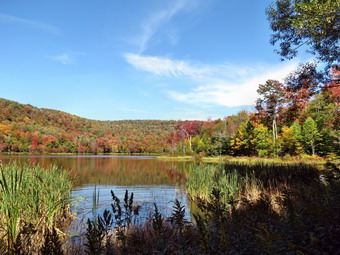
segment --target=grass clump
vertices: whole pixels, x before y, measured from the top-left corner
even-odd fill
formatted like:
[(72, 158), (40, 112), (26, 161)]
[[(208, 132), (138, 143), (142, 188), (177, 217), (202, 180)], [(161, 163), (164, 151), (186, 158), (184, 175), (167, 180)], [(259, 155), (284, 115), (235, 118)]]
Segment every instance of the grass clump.
[(237, 196), (239, 192), (241, 179), (239, 174), (234, 171), (226, 173), (223, 164), (210, 164), (204, 165), (194, 165), (189, 173), (187, 181), (187, 187), (186, 189), (188, 194), (192, 199), (199, 198), (206, 200), (208, 200), (211, 193), (213, 189), (223, 190), (224, 194), (222, 198), (223, 202), (227, 203), (228, 200)]
[(47, 170), (39, 166), (21, 165), (14, 163), (10, 163), (6, 165), (0, 164), (0, 235), (4, 254), (38, 254), (46, 242), (45, 237), (51, 237), (51, 233), (56, 234), (56, 227), (65, 219), (69, 216), (70, 192), (72, 185), (67, 173), (59, 168), (54, 166)]
[(318, 171), (313, 165), (298, 163), (299, 164), (283, 163), (275, 163), (271, 161), (260, 161), (246, 162), (237, 161), (224, 164), (198, 164), (194, 165), (188, 175), (187, 182), (187, 191), (189, 196), (194, 200), (200, 199), (208, 201), (213, 190), (218, 190), (222, 192), (221, 201), (226, 204), (234, 203), (236, 201), (240, 202), (244, 197), (255, 202), (261, 195), (265, 194), (271, 198), (273, 206), (279, 206), (276, 202), (277, 197), (281, 195), (286, 188), (293, 189), (297, 186), (304, 184), (308, 185), (312, 183), (316, 183), (319, 179), (319, 175)]

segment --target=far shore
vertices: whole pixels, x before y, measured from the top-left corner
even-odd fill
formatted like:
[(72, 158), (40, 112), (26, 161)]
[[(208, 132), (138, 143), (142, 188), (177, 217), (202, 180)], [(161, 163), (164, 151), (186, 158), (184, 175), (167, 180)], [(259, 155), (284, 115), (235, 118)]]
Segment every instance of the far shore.
[(210, 163), (219, 163), (238, 162), (242, 162), (247, 163), (256, 162), (260, 161), (268, 163), (301, 163), (317, 165), (324, 165), (328, 159), (317, 156), (291, 157), (269, 157), (241, 156), (209, 156), (187, 155), (173, 155), (162, 153), (95, 153), (44, 153), (22, 152), (2, 152), (0, 155), (25, 156), (106, 156), (104, 155), (111, 156), (154, 156), (157, 160), (174, 161), (198, 161)]
[(249, 157), (241, 156), (243, 157), (223, 156), (202, 157), (194, 156), (188, 156), (168, 155), (157, 156), (157, 159), (162, 160), (173, 161), (171, 160), (178, 161), (196, 161), (198, 160), (204, 162), (226, 163), (231, 162), (256, 162), (261, 161), (269, 163), (300, 163), (315, 164), (322, 165), (326, 163), (328, 159), (316, 156), (300, 157), (301, 158), (295, 157), (274, 157), (270, 158), (254, 157)]

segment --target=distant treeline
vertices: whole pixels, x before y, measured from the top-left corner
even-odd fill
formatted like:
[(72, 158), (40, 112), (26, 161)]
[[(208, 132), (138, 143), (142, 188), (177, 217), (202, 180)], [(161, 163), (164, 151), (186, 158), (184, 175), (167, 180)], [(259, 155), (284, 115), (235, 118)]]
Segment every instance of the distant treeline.
[(167, 149), (167, 139), (177, 123), (177, 121), (145, 120), (99, 121), (83, 118), (63, 112), (49, 109), (40, 109), (30, 105), (26, 105), (4, 99), (0, 99), (0, 152), (7, 152), (56, 153), (130, 153), (153, 152), (165, 152)]
[(330, 77), (330, 82), (324, 83), (320, 82), (315, 65), (308, 63), (300, 67), (286, 78), (284, 83), (274, 80), (269, 80), (259, 86), (258, 91), (259, 96), (253, 113), (242, 111), (236, 115), (228, 116), (222, 119), (203, 121), (176, 121), (142, 120), (102, 121), (91, 120), (79, 117), (60, 111), (38, 108), (3, 99), (0, 99), (0, 152), (60, 153), (158, 153), (167, 152), (175, 154), (186, 154), (248, 156), (268, 156), (299, 155), (306, 154), (323, 156), (333, 154), (339, 154), (340, 148), (340, 114), (339, 110), (340, 100), (340, 70), (338, 66), (333, 67)]

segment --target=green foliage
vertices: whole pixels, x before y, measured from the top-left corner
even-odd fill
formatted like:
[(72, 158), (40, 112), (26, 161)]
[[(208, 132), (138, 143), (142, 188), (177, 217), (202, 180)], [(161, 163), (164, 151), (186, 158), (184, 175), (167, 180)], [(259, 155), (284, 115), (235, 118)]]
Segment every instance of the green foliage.
[(197, 136), (192, 139), (192, 148), (194, 152), (198, 154), (198, 153), (206, 151), (208, 146), (207, 145), (204, 141), (204, 139), (201, 139), (200, 136)]
[(302, 128), (300, 124), (296, 121), (289, 127), (285, 126), (282, 129), (281, 138), (280, 136), (281, 141), (282, 151), (283, 154), (289, 154), (294, 156), (299, 155), (303, 153), (302, 136)]
[(329, 153), (337, 153), (339, 150), (339, 144), (336, 142), (338, 138), (340, 131), (339, 123), (340, 113), (339, 108), (331, 98), (329, 93), (327, 92), (317, 95), (316, 95), (313, 101), (311, 101), (305, 111), (305, 115), (312, 117), (315, 121), (317, 125), (318, 129), (320, 133), (320, 140), (316, 149), (316, 152), (320, 155), (326, 155)]
[(317, 143), (320, 139), (320, 135), (316, 122), (310, 117), (308, 117), (303, 126), (303, 140), (307, 149), (313, 154), (311, 155), (315, 155), (315, 151), (317, 144)]
[(223, 198), (222, 198), (225, 203), (234, 197), (238, 196), (240, 181), (241, 181), (236, 171), (226, 173), (223, 164), (209, 164), (207, 165), (195, 165), (190, 171), (187, 180), (187, 187), (186, 189), (188, 193), (193, 199), (200, 198), (204, 199), (208, 199), (213, 189), (223, 190)]
[[(20, 166), (15, 163), (4, 165), (0, 164), (0, 232), (6, 239), (6, 246), (9, 252), (18, 249), (20, 242), (34, 232), (40, 232), (42, 234), (45, 229), (50, 229), (63, 219), (63, 215), (68, 212), (70, 199), (69, 194), (71, 187), (68, 174), (55, 166), (46, 170), (39, 166), (34, 166), (24, 165)], [(29, 226), (30, 231), (27, 231), (25, 226)], [(39, 244), (30, 244), (34, 246)]]
[(315, 55), (317, 59), (328, 64), (328, 68), (333, 64), (339, 63), (339, 42), (340, 28), (339, 24), (340, 16), (340, 3), (336, 0), (277, 0), (267, 8), (266, 12), (271, 28), (274, 32), (271, 38), (271, 42), (274, 46), (278, 42), (280, 46), (278, 53), (284, 58), (290, 59), (296, 56), (299, 48), (303, 45), (307, 46), (308, 51)]
[(277, 136), (277, 131), (274, 126), (277, 116), (282, 110), (283, 104), (286, 100), (285, 95), (283, 84), (275, 80), (267, 80), (265, 84), (260, 84), (257, 91), (260, 97), (256, 100), (256, 108), (257, 112), (254, 114), (261, 120), (264, 125), (268, 126), (272, 126), (274, 132)]
[(254, 128), (254, 133), (255, 139), (254, 137), (253, 141), (255, 148), (256, 151), (260, 157), (267, 156), (271, 155), (273, 143), (272, 142), (272, 136), (268, 128), (261, 124)]
[(277, 187), (283, 183), (286, 184), (307, 183), (314, 182), (318, 177), (317, 169), (313, 166), (301, 164), (294, 164), (276, 163), (260, 161), (256, 161), (252, 162), (229, 162), (226, 164), (216, 164), (196, 165), (191, 169), (187, 178), (187, 191), (192, 199), (201, 199), (209, 201), (209, 196), (214, 189), (221, 191), (221, 200), (226, 204), (234, 200), (240, 199), (242, 195), (248, 193), (252, 190), (260, 190), (270, 187), (274, 188)]

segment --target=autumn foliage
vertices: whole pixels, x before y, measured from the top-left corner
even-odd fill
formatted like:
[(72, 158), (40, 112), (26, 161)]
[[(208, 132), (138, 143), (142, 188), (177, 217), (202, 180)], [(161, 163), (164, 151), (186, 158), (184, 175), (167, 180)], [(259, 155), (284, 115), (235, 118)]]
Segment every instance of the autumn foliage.
[(40, 109), (30, 105), (26, 105), (4, 99), (0, 99), (0, 152), (19, 152), (42, 153), (139, 153), (166, 152), (168, 149), (167, 139), (177, 124), (177, 121), (140, 120), (104, 121), (90, 120), (59, 111), (47, 109)]

